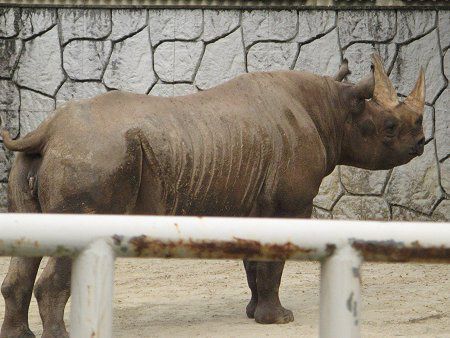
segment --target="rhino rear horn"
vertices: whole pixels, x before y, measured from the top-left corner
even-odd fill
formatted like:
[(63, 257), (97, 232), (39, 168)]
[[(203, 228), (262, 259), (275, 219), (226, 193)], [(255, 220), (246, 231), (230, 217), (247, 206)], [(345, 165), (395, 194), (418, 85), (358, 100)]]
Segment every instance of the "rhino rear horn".
[(372, 60), (374, 72), (375, 84), (373, 96), (373, 100), (382, 106), (389, 108), (393, 108), (399, 104), (397, 93), (389, 78), (384, 69), (380, 56), (375, 52), (372, 56)]
[(417, 113), (422, 114), (424, 109), (425, 101), (425, 77), (424, 72), (422, 67), (421, 67), (418, 78), (416, 82), (415, 86), (409, 95), (404, 101), (404, 103)]
[(368, 76), (364, 78), (354, 85), (354, 91), (356, 95), (357, 96), (362, 99), (370, 99), (373, 97), (375, 84), (375, 80), (374, 76), (373, 67), (371, 69), (371, 74)]

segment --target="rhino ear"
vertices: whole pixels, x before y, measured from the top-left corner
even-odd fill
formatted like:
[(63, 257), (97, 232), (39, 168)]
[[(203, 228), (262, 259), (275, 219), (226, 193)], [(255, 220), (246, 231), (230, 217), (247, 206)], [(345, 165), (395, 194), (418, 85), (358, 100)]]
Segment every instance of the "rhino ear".
[(371, 67), (371, 74), (364, 78), (354, 85), (354, 89), (353, 89), (356, 96), (362, 99), (370, 99), (373, 97), (374, 93), (375, 82), (374, 73), (373, 67)]
[(404, 103), (417, 113), (422, 114), (424, 109), (425, 101), (425, 77), (424, 72), (421, 66), (418, 79), (413, 89), (409, 95), (404, 101)]
[(373, 100), (382, 106), (389, 108), (393, 108), (399, 104), (396, 91), (391, 82), (384, 69), (380, 56), (375, 52), (372, 56), (372, 60), (374, 72), (375, 84), (373, 96)]

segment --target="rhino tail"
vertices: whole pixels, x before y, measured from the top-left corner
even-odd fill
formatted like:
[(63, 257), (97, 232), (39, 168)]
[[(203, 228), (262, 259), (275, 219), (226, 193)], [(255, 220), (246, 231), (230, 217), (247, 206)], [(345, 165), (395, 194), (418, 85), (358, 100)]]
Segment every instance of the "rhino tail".
[(23, 152), (29, 154), (40, 154), (45, 144), (46, 134), (48, 124), (44, 122), (35, 130), (29, 133), (24, 137), (19, 139), (13, 140), (8, 130), (4, 129), (0, 130), (0, 134), (3, 139), (4, 146), (11, 151)]

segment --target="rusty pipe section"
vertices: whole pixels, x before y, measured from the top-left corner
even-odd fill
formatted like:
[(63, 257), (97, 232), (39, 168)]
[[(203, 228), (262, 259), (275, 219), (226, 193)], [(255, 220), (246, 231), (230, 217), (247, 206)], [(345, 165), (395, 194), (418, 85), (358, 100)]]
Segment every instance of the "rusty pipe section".
[(379, 222), (328, 220), (203, 217), (167, 216), (93, 215), (25, 214), (9, 213), (0, 215), (0, 255), (13, 256), (75, 256), (96, 239), (105, 239), (111, 246), (116, 256), (121, 257), (212, 258), (229, 258), (236, 259), (245, 258), (269, 260), (320, 260), (332, 255), (336, 249), (351, 245), (366, 261), (409, 262), (433, 262), (450, 263), (450, 223)]

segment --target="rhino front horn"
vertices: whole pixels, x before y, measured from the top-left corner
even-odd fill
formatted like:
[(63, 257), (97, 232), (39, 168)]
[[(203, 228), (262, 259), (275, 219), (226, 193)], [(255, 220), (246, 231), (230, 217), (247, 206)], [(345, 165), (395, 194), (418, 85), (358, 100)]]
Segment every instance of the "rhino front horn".
[(399, 104), (397, 93), (384, 69), (380, 56), (375, 52), (372, 56), (373, 70), (374, 72), (375, 84), (373, 96), (373, 100), (382, 106), (388, 108), (393, 108)]
[(423, 112), (424, 107), (425, 103), (425, 77), (424, 72), (422, 66), (419, 73), (418, 81), (417, 79), (415, 86), (409, 95), (404, 101), (404, 103), (410, 107), (413, 110), (418, 113), (422, 114)]

